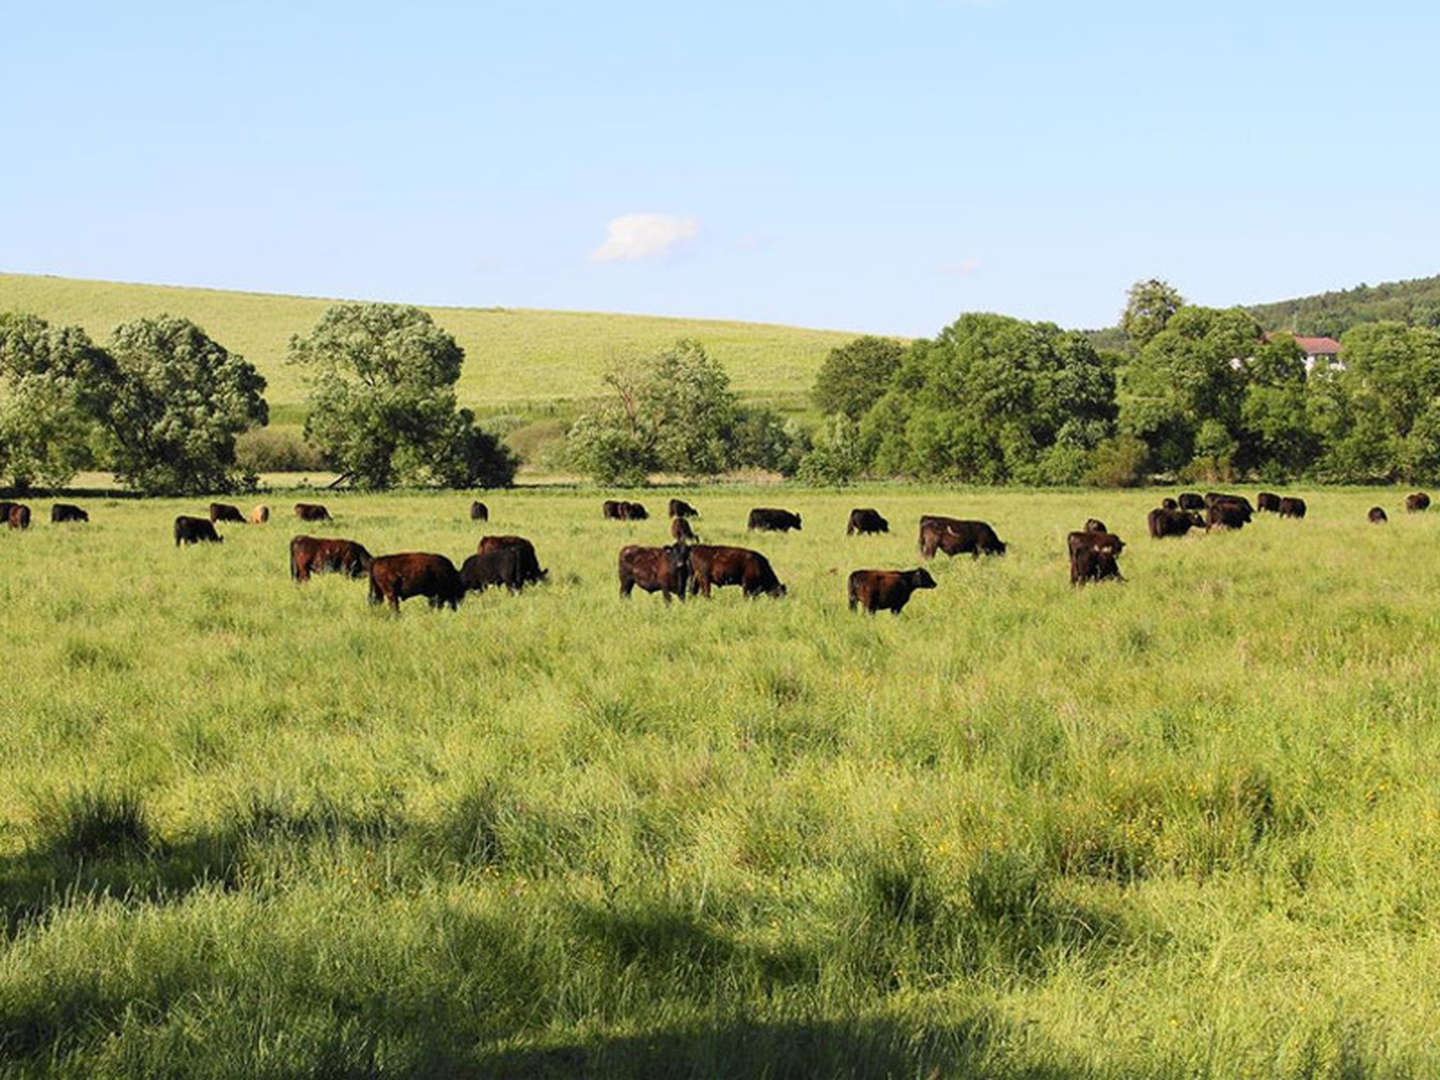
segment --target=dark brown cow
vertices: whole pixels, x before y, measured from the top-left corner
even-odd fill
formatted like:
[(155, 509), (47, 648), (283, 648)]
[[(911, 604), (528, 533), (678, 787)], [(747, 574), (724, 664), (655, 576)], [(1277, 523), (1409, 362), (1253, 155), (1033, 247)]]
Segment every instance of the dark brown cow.
[(243, 524), (247, 521), (239, 508), (231, 504), (212, 502), (209, 506), (209, 520), (213, 523), (221, 521), (234, 522)]
[(470, 509), (470, 516), (471, 520), (482, 521), (488, 521), (489, 514), (487, 505), (479, 501), (472, 501)]
[(1086, 532), (1101, 533), (1108, 533), (1109, 531), (1105, 524), (1098, 519), (1091, 518), (1086, 521), (1082, 531)]
[(1256, 504), (1259, 511), (1264, 512), (1273, 512), (1278, 513), (1280, 509), (1281, 498), (1276, 494), (1269, 492), (1260, 492), (1257, 496)]
[(621, 500), (606, 500), (602, 505), (603, 516), (608, 519), (619, 520), (647, 520), (649, 515), (643, 504)]
[(293, 506), (297, 517), (304, 521), (329, 521), (333, 520), (326, 507), (320, 504), (298, 503)]
[(671, 518), (670, 531), (673, 540), (680, 541), (695, 542), (698, 538), (687, 518), (682, 516), (675, 516)]
[(524, 551), (515, 547), (504, 547), (483, 553), (471, 554), (464, 562), (460, 571), (461, 580), (467, 590), (482, 591), (491, 586), (503, 586), (512, 593), (518, 593), (529, 582), (535, 579), (525, 573), (523, 562)]
[(176, 546), (198, 542), (223, 542), (223, 538), (217, 533), (212, 522), (206, 518), (181, 515), (175, 518), (173, 532)]
[(1388, 517), (1385, 511), (1381, 507), (1377, 506), (1371, 508), (1368, 512), (1368, 521), (1373, 524), (1384, 523), (1388, 522)]
[(1180, 508), (1175, 498), (1168, 497), (1162, 498), (1161, 508), (1168, 510), (1176, 510)]
[(20, 530), (28, 529), (31, 521), (31, 510), (27, 505), (15, 503), (10, 507), (7, 516), (8, 525), (11, 529)]
[(528, 539), (514, 535), (482, 537), (477, 547), (477, 553), (482, 555), (501, 550), (512, 549), (517, 552), (518, 564), (522, 583), (540, 583), (548, 577), (548, 570), (540, 568), (534, 546)]
[(1240, 529), (1252, 518), (1246, 508), (1237, 503), (1226, 501), (1218, 501), (1211, 504), (1207, 509), (1206, 527), (1207, 531), (1214, 528)]
[(670, 517), (696, 517), (700, 516), (699, 512), (692, 506), (681, 499), (673, 498), (669, 500), (668, 511)]
[(888, 521), (884, 518), (873, 508), (858, 508), (851, 511), (846, 531), (848, 536), (857, 533), (866, 534), (889, 533)]
[(1101, 581), (1110, 579), (1123, 581), (1116, 557), (1113, 553), (1092, 548), (1084, 548), (1071, 559), (1071, 585), (1082, 585), (1092, 581)]
[(1405, 508), (1407, 512), (1417, 512), (1427, 510), (1430, 504), (1430, 497), (1425, 492), (1418, 492), (1407, 495), (1405, 502)]
[(11, 501), (0, 501), (0, 522), (8, 522), (11, 509), (22, 504)]
[(1254, 508), (1247, 498), (1243, 496), (1225, 493), (1209, 492), (1204, 496), (1205, 505), (1208, 507), (1218, 502), (1227, 502), (1242, 506), (1246, 512), (1246, 521), (1249, 522), (1254, 512)]
[(930, 559), (939, 550), (952, 557), (957, 554), (968, 553), (977, 559), (982, 554), (1004, 554), (1007, 546), (996, 534), (992, 527), (986, 522), (948, 518), (936, 515), (925, 515), (920, 518), (919, 543), (920, 551), (925, 558)]
[(1093, 560), (1085, 558), (1088, 552), (1117, 557), (1126, 545), (1118, 536), (1107, 532), (1086, 530), (1068, 533), (1067, 544), (1070, 563), (1072, 584), (1080, 583), (1087, 573), (1091, 573), (1098, 564)]
[(748, 599), (764, 594), (777, 598), (786, 595), (786, 588), (779, 581), (766, 557), (753, 550), (730, 546), (712, 545), (695, 545), (690, 548), (691, 592), (699, 592), (709, 599), (713, 587), (739, 585)]
[(1285, 497), (1280, 499), (1276, 511), (1280, 516), (1303, 519), (1306, 515), (1307, 507), (1303, 498), (1295, 497)]
[(646, 547), (638, 545), (629, 545), (621, 549), (618, 559), (619, 590), (622, 598), (629, 598), (634, 586), (651, 593), (661, 591), (667, 604), (674, 593), (683, 603), (690, 573), (689, 550), (683, 542), (662, 547)]
[(1204, 518), (1197, 512), (1160, 507), (1152, 510), (1147, 517), (1147, 523), (1149, 534), (1152, 538), (1157, 539), (1169, 536), (1184, 536), (1193, 528), (1204, 528), (1206, 523)]
[(1198, 511), (1206, 508), (1205, 500), (1198, 493), (1182, 493), (1178, 498), (1178, 508), (1189, 511)]
[(356, 579), (368, 573), (374, 560), (364, 546), (351, 540), (336, 538), (321, 538), (305, 535), (297, 535), (290, 541), (290, 570), (292, 578), (302, 583), (307, 581), (313, 573), (335, 572)]
[(89, 522), (88, 513), (83, 509), (72, 504), (52, 504), (51, 523), (76, 522)]
[(859, 607), (872, 616), (879, 609), (889, 610), (898, 616), (915, 590), (936, 588), (936, 582), (924, 567), (906, 571), (856, 570), (849, 576), (847, 591), (849, 609), (853, 611)]
[(623, 504), (617, 500), (605, 500), (602, 504), (602, 515), (605, 520), (623, 520), (623, 515), (621, 509)]
[(373, 559), (369, 574), (369, 601), (373, 604), (388, 602), (394, 612), (399, 613), (400, 601), (416, 596), (426, 596), (430, 607), (441, 610), (447, 604), (455, 611), (464, 597), (465, 587), (453, 563), (444, 555), (411, 552), (388, 555)]
[(772, 508), (755, 508), (750, 511), (747, 523), (747, 530), (777, 531), (802, 530), (800, 515), (782, 509)]

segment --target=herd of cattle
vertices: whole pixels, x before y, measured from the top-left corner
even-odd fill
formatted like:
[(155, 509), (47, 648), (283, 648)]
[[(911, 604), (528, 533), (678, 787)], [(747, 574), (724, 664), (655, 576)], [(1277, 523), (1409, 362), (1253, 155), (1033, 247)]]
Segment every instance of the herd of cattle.
[[(299, 535), (290, 541), (290, 574), (300, 584), (316, 573), (339, 573), (353, 578), (368, 577), (370, 602), (387, 603), (397, 612), (402, 599), (424, 595), (432, 607), (457, 607), (467, 592), (502, 586), (513, 593), (547, 579), (531, 540), (516, 535), (486, 535), (458, 569), (446, 556), (416, 551), (376, 557), (353, 540)], [(618, 554), (620, 596), (628, 598), (636, 587), (669, 600), (698, 594), (708, 598), (715, 587), (738, 586), (746, 597), (783, 597), (786, 591), (764, 554), (747, 548), (700, 543), (693, 521), (699, 511), (681, 499), (669, 500), (671, 544), (663, 546), (626, 545)], [(1259, 512), (1303, 520), (1308, 510), (1304, 499), (1261, 491), (1253, 505), (1245, 496), (1214, 492), (1188, 493), (1165, 499), (1146, 516), (1149, 535), (1155, 539), (1183, 536), (1193, 529), (1241, 529)], [(1007, 546), (987, 522), (923, 514), (919, 521), (918, 546), (927, 561), (937, 554), (1004, 555)], [(923, 567), (909, 570), (855, 570), (846, 581), (850, 609), (902, 611), (915, 590), (936, 588), (935, 579)], [(1102, 522), (1093, 518), (1067, 536), (1071, 584), (1123, 579), (1117, 561), (1126, 544)], [(207, 517), (177, 515), (173, 529), (174, 545), (222, 541), (215, 523), (265, 524), (271, 518), (268, 506), (258, 505), (247, 514), (231, 504), (211, 503)], [(747, 518), (748, 531), (802, 530), (801, 515), (779, 508), (754, 508)], [(846, 535), (889, 533), (889, 522), (873, 508), (856, 508), (850, 512)], [(603, 518), (624, 521), (648, 521), (647, 508), (636, 502), (606, 500), (602, 507)], [(0, 518), (13, 529), (29, 528), (32, 511), (22, 503), (0, 501)], [(51, 507), (51, 523), (89, 522), (88, 512), (77, 506), (58, 502)], [(322, 504), (296, 503), (295, 516), (306, 523), (334, 521)], [(1429, 495), (1417, 491), (1404, 499), (1408, 513), (1429, 509)], [(477, 500), (470, 507), (471, 520), (489, 521), (489, 507)], [(1366, 515), (1373, 524), (1387, 521), (1386, 511), (1376, 505)]]

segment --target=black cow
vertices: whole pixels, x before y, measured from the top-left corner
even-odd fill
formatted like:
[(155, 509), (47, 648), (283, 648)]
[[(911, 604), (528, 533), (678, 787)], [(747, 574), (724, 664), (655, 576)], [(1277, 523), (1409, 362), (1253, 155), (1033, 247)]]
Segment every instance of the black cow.
[(1290, 517), (1303, 519), (1306, 515), (1307, 507), (1303, 498), (1295, 497), (1284, 497), (1279, 500), (1276, 512), (1283, 517)]
[[(1080, 583), (1087, 575), (1092, 574), (1097, 563), (1093, 560), (1085, 557), (1087, 553), (1095, 553), (1110, 556), (1112, 560), (1119, 555), (1125, 546), (1123, 541), (1116, 535), (1103, 531), (1085, 531), (1070, 532), (1067, 537), (1067, 545), (1070, 563), (1072, 584)], [(1115, 576), (1119, 575), (1117, 566)]]
[(1091, 518), (1086, 521), (1082, 531), (1087, 532), (1104, 533), (1108, 533), (1109, 531), (1105, 524), (1098, 519)]
[(234, 522), (242, 524), (246, 523), (246, 518), (239, 508), (231, 504), (212, 502), (209, 506), (209, 520), (213, 523), (221, 521)]
[(1235, 502), (1225, 501), (1217, 501), (1208, 506), (1206, 522), (1207, 531), (1214, 528), (1240, 529), (1252, 519), (1247, 508)]
[(1430, 497), (1425, 492), (1418, 492), (1407, 495), (1405, 502), (1405, 508), (1407, 512), (1417, 512), (1427, 510), (1430, 504)]
[(934, 515), (925, 515), (920, 518), (919, 545), (923, 557), (930, 559), (938, 549), (952, 557), (957, 554), (968, 553), (977, 558), (982, 554), (1004, 554), (1007, 546), (987, 522), (955, 519)]
[(1112, 552), (1086, 547), (1071, 558), (1071, 585), (1082, 585), (1091, 581), (1102, 581), (1107, 579), (1124, 580), (1119, 570), (1117, 558)]
[(1178, 498), (1178, 507), (1183, 510), (1198, 511), (1206, 508), (1206, 504), (1202, 496), (1196, 493), (1182, 493)]
[(1205, 504), (1208, 507), (1218, 502), (1227, 502), (1243, 506), (1246, 512), (1246, 521), (1249, 522), (1254, 512), (1254, 508), (1247, 498), (1243, 496), (1225, 493), (1209, 492), (1204, 496)]
[(63, 504), (57, 503), (52, 506), (51, 523), (76, 522), (89, 522), (88, 513), (83, 509), (72, 504)]
[(755, 508), (750, 511), (747, 523), (747, 530), (778, 531), (798, 530), (802, 528), (800, 515), (782, 509), (770, 508)]
[(540, 583), (548, 577), (548, 570), (540, 568), (533, 543), (527, 539), (516, 535), (483, 536), (477, 546), (477, 553), (482, 555), (495, 551), (511, 548), (517, 552), (521, 577), (525, 583)]
[(766, 557), (758, 552), (738, 547), (715, 545), (695, 545), (690, 548), (691, 593), (699, 592), (709, 599), (713, 587), (739, 585), (747, 599), (764, 594), (778, 599), (786, 594), (786, 588), (779, 581)]
[(23, 530), (29, 528), (31, 521), (31, 511), (29, 507), (23, 504), (13, 503), (9, 507), (6, 517), (9, 527), (13, 530)]
[(690, 574), (689, 549), (683, 542), (662, 547), (646, 547), (638, 545), (629, 545), (621, 549), (618, 559), (618, 571), (620, 594), (622, 598), (629, 598), (634, 586), (651, 593), (661, 591), (667, 605), (674, 593), (683, 603)]
[(327, 508), (323, 504), (295, 503), (294, 508), (297, 517), (303, 521), (329, 521), (333, 520)]
[(700, 516), (699, 512), (692, 506), (683, 500), (677, 498), (673, 498), (669, 500), (668, 510), (669, 516), (673, 518), (678, 517), (684, 518)]
[(461, 581), (467, 590), (482, 591), (491, 586), (503, 586), (512, 593), (519, 592), (533, 578), (525, 572), (523, 556), (520, 548), (506, 547), (482, 553), (473, 554), (466, 558), (460, 570)]
[(465, 588), (454, 565), (445, 555), (411, 552), (383, 556), (372, 560), (369, 576), (369, 600), (372, 605), (387, 601), (394, 612), (399, 613), (401, 601), (414, 596), (426, 596), (430, 608), (439, 609), (448, 604), (454, 611), (465, 596)]
[(212, 522), (206, 518), (181, 515), (174, 519), (173, 533), (176, 546), (198, 542), (223, 542), (223, 538), (217, 533)]
[(857, 533), (866, 534), (889, 533), (888, 521), (872, 508), (858, 508), (851, 511), (846, 531), (848, 536)]
[(602, 506), (603, 516), (608, 519), (619, 520), (648, 520), (648, 513), (643, 505), (639, 503), (620, 500), (606, 500)]
[(470, 509), (470, 516), (471, 520), (480, 521), (488, 521), (489, 514), (487, 505), (479, 501), (472, 501)]
[(924, 567), (905, 571), (857, 570), (849, 576), (847, 591), (849, 609), (853, 611), (859, 607), (872, 616), (877, 610), (885, 609), (899, 615), (915, 589), (934, 589), (937, 583)]
[(1368, 512), (1368, 521), (1373, 524), (1385, 523), (1389, 520), (1386, 513), (1380, 506), (1374, 506)]
[(1280, 513), (1280, 508), (1281, 498), (1276, 494), (1269, 492), (1260, 492), (1257, 496), (1257, 506), (1259, 511), (1264, 512), (1271, 512)]
[(1150, 537), (1157, 539), (1169, 536), (1184, 536), (1193, 528), (1204, 528), (1205, 520), (1198, 512), (1160, 507), (1152, 510), (1146, 519)]
[(1170, 497), (1166, 497), (1162, 499), (1161, 508), (1168, 510), (1174, 510), (1179, 509), (1179, 505), (1175, 499)]

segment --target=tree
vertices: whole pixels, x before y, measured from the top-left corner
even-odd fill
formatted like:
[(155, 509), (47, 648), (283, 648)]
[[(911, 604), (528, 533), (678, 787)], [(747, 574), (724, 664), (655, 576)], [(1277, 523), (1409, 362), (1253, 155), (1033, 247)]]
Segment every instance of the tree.
[(735, 429), (740, 417), (738, 403), (723, 369), (696, 340), (683, 339), (651, 356), (612, 368), (603, 380), (610, 392), (597, 408), (579, 417), (567, 435), (571, 464), (602, 483), (639, 483), (652, 472), (665, 471), (692, 476), (715, 475), (736, 464)]
[(457, 409), (454, 388), (464, 361), (464, 349), (423, 310), (412, 306), (370, 303), (331, 306), (308, 336), (290, 339), (290, 362), (306, 369), (310, 388), (305, 435), (346, 478), (359, 487), (382, 490), (398, 483), (435, 484), (457, 487), (508, 486), (518, 463), (496, 438), (477, 427), (469, 410)]
[(52, 488), (62, 486), (80, 469), (94, 465), (100, 421), (108, 414), (114, 392), (115, 364), (79, 327), (53, 327), (36, 316), (17, 313), (0, 315), (0, 375), (4, 384), (3, 402), (0, 406), (0, 466), (12, 476), (17, 487), (24, 488), (32, 479)]
[(813, 449), (800, 461), (798, 476), (807, 483), (841, 485), (848, 483), (864, 471), (865, 463), (859, 426), (845, 414), (835, 414), (829, 417), (816, 436)]
[(197, 493), (230, 490), (235, 486), (235, 436), (251, 427), (266, 424), (265, 379), (239, 355), (231, 353), (187, 319), (164, 315), (123, 324), (113, 332), (109, 350), (115, 364), (115, 377), (105, 429), (110, 464), (118, 478), (147, 493)]
[(822, 413), (844, 415), (857, 422), (884, 392), (891, 376), (899, 366), (905, 354), (905, 348), (894, 340), (872, 336), (863, 336), (845, 345), (832, 348), (820, 369), (812, 393), (813, 400)]
[(1166, 328), (1171, 317), (1185, 304), (1185, 300), (1175, 288), (1162, 280), (1154, 278), (1132, 284), (1127, 294), (1127, 303), (1121, 317), (1121, 327), (1136, 347), (1142, 347)]

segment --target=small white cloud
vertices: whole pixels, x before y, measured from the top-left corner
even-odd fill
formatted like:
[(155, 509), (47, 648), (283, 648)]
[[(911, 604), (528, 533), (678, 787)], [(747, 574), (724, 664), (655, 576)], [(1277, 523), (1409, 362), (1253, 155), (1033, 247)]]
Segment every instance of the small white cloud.
[(978, 270), (980, 266), (980, 258), (971, 256), (963, 259), (957, 263), (937, 265), (934, 272), (942, 275), (959, 276), (967, 276)]
[(677, 245), (696, 236), (698, 232), (698, 222), (692, 217), (653, 213), (635, 213), (619, 216), (608, 223), (606, 241), (589, 255), (592, 262), (631, 261), (664, 256)]

